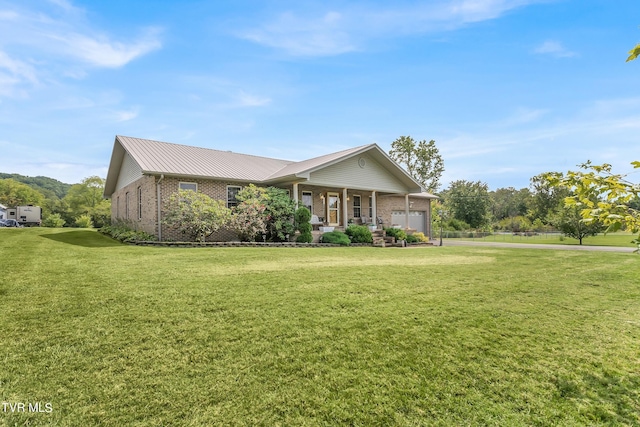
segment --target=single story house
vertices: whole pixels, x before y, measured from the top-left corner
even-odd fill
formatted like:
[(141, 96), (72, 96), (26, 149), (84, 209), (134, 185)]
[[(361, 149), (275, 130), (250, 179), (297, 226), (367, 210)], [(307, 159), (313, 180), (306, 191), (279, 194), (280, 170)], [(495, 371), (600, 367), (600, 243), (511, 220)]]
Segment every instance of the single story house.
[[(112, 220), (125, 220), (138, 229), (156, 235), (159, 240), (183, 240), (182, 235), (162, 222), (168, 197), (180, 189), (189, 189), (204, 193), (214, 198), (226, 201), (228, 208), (238, 204), (234, 196), (246, 185), (273, 186), (287, 190), (296, 204), (308, 207), (322, 224), (342, 229), (349, 223), (373, 223), (387, 227), (394, 225), (422, 232), (429, 237), (431, 232), (430, 202), (437, 196), (426, 193), (419, 183), (394, 161), (376, 144), (365, 145), (301, 161), (291, 161), (123, 136), (116, 136), (105, 185), (104, 196), (112, 200)], [(225, 231), (212, 236), (209, 240), (231, 240), (236, 237)]]

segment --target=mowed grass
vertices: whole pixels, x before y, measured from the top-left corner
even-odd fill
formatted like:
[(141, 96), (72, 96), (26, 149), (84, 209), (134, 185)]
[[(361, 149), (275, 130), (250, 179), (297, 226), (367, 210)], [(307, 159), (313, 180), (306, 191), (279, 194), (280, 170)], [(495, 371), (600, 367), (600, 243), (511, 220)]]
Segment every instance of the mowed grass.
[[(561, 238), (561, 234), (553, 233), (554, 234), (541, 233), (533, 236), (517, 235), (506, 233), (500, 233), (483, 237), (469, 238), (466, 237), (462, 240), (469, 240), (495, 242), (518, 243), (547, 244), (570, 245), (579, 245), (579, 240), (565, 236)], [(583, 245), (596, 246), (611, 246), (635, 248), (638, 244), (630, 243), (638, 236), (633, 234), (624, 232), (618, 232), (614, 233), (600, 234), (596, 236), (591, 236), (583, 238)]]
[(3, 402), (52, 403), (52, 413), (0, 412), (0, 425), (114, 426), (303, 425), (400, 425), (474, 425), (519, 426), (640, 425), (640, 257), (632, 254), (457, 247), (405, 248), (161, 248), (124, 246), (90, 230), (0, 229), (0, 398)]

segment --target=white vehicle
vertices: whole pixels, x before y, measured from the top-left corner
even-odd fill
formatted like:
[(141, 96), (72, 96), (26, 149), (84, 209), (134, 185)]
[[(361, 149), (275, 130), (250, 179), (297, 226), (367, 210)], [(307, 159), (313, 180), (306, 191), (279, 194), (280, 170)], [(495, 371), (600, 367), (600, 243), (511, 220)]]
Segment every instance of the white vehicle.
[(11, 208), (7, 210), (7, 219), (16, 219), (20, 225), (25, 226), (40, 226), (42, 218), (42, 209), (38, 206), (28, 205), (26, 206), (18, 206), (15, 208)]

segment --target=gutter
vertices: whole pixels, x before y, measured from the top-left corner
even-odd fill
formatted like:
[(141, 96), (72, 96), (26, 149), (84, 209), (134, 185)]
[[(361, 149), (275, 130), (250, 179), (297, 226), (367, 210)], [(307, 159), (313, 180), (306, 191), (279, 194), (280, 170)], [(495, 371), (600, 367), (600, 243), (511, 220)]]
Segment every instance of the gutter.
[(157, 182), (157, 213), (158, 235), (158, 241), (162, 242), (161, 209), (161, 183), (164, 178), (164, 174), (161, 174), (159, 179)]

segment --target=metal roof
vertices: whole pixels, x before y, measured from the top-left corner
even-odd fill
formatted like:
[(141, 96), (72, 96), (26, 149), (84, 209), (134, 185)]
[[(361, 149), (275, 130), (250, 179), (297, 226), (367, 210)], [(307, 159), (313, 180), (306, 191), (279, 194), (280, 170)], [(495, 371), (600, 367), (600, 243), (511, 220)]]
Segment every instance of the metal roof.
[(117, 135), (115, 140), (104, 193), (107, 198), (115, 192), (118, 178), (125, 154), (128, 153), (140, 167), (143, 174), (194, 177), (258, 183), (268, 183), (283, 182), (289, 179), (308, 178), (310, 173), (366, 151), (382, 162), (400, 179), (410, 188), (420, 188), (419, 184), (412, 178), (379, 147), (375, 144), (365, 145), (298, 162), (250, 155), (199, 147), (190, 146)]
[(144, 173), (160, 173), (174, 175), (219, 178), (242, 181), (263, 181), (275, 172), (293, 162), (289, 161), (198, 147), (196, 147), (122, 136), (116, 138), (139, 165)]

